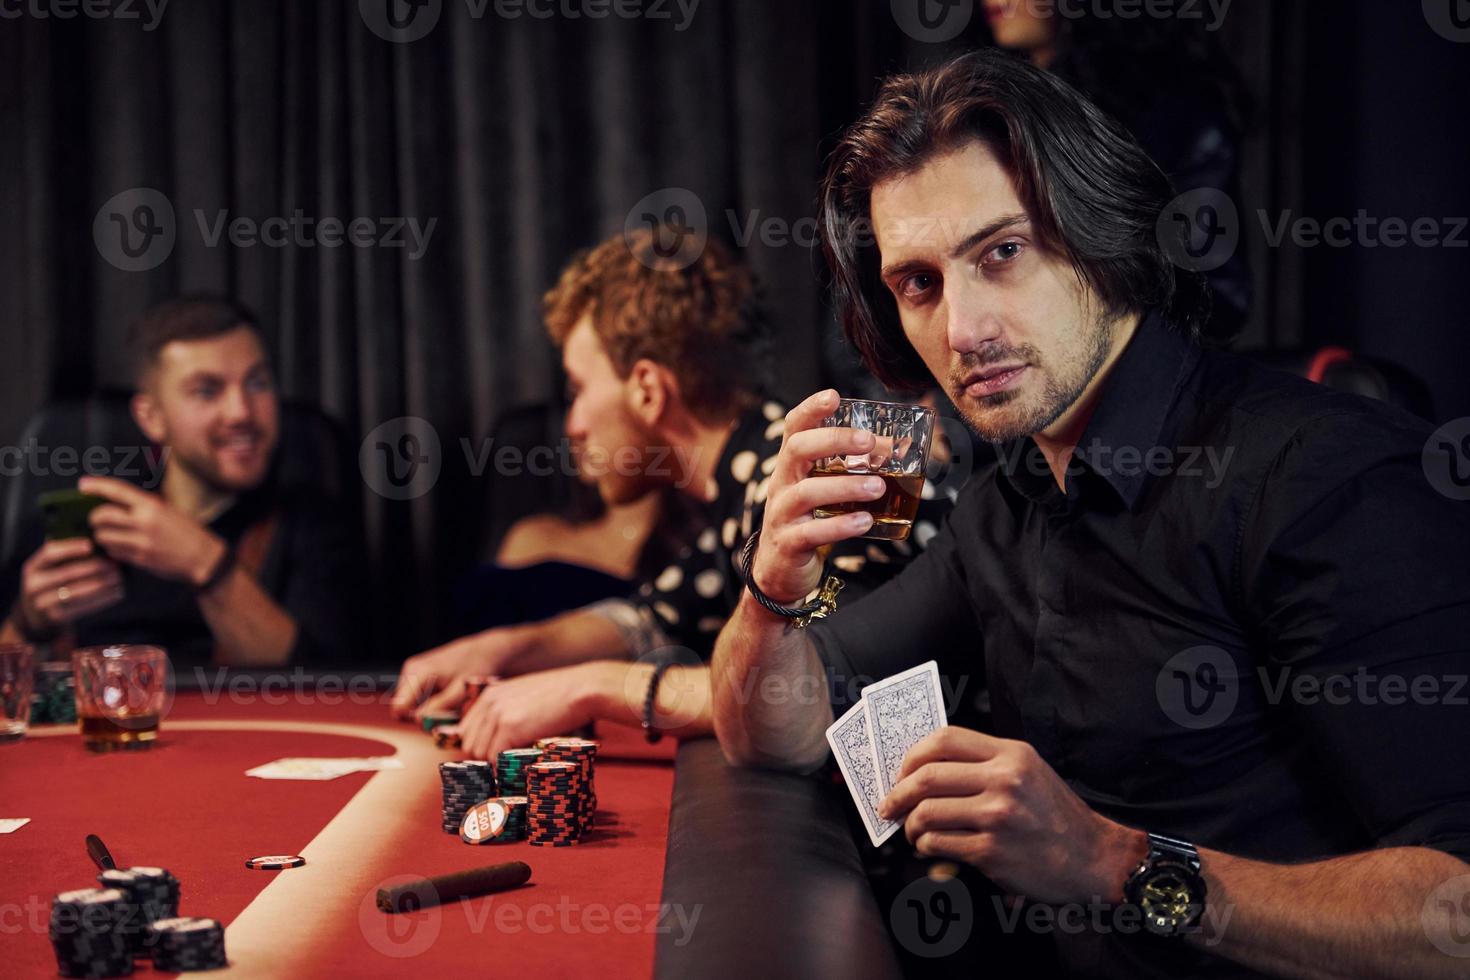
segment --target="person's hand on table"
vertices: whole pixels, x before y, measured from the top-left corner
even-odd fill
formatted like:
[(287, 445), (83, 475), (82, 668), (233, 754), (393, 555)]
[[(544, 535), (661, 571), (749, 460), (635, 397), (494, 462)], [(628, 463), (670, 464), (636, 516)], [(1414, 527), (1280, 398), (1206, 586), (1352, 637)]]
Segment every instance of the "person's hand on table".
[(994, 737), (951, 725), (917, 742), (905, 758), (897, 784), (880, 806), (880, 816), (903, 820), (905, 834), (921, 855), (949, 858), (971, 864), (1009, 892), (1047, 903), (1122, 901), (1122, 884), (1147, 854), (1146, 835), (1100, 816), (1078, 797), (1028, 743)]
[(524, 675), (492, 683), (467, 710), (459, 724), (462, 747), (467, 757), (494, 760), (502, 750), (530, 745), (536, 738), (564, 734), (594, 721), (594, 705), (606, 690), (621, 690), (622, 678), (630, 667), (627, 663), (616, 661), (594, 661)]
[(51, 634), (77, 619), (108, 607), (120, 601), (124, 594), (120, 570), (115, 562), (98, 554), (91, 539), (82, 537), (47, 542), (27, 559), (22, 566), (20, 593), (12, 615), (23, 634), (41, 636)]
[(88, 476), (79, 480), (78, 489), (105, 498), (110, 502), (97, 506), (88, 517), (96, 543), (113, 559), (142, 569), (160, 578), (201, 586), (208, 581), (229, 548), (223, 539), (157, 495), (112, 477)]
[(851, 428), (822, 426), (822, 421), (838, 407), (838, 392), (829, 389), (810, 396), (787, 413), (782, 444), (770, 480), (759, 545), (751, 567), (757, 586), (773, 601), (785, 605), (797, 604), (819, 586), (826, 553), (832, 544), (864, 534), (870, 529), (874, 517), (864, 510), (836, 517), (816, 518), (813, 513), (817, 507), (848, 502), (877, 500), (886, 492), (882, 479), (874, 475), (813, 476), (813, 466), (824, 457), (871, 454), (876, 446), (874, 434)]
[(510, 631), (505, 629), (491, 629), (478, 634), (460, 638), (438, 647), (405, 659), (391, 702), (391, 711), (400, 719), (421, 718), (427, 715), (459, 712), (463, 700), (465, 679), (472, 676), (494, 676), (515, 648)]

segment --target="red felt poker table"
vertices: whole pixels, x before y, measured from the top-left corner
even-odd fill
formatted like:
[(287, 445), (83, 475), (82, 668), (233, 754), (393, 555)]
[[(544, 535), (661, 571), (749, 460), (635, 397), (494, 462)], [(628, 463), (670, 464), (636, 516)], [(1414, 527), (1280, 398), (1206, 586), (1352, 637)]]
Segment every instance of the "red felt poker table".
[[(273, 691), (256, 687), (177, 695), (150, 750), (94, 754), (84, 749), (74, 726), (37, 726), (24, 740), (0, 747), (0, 817), (30, 817), (30, 824), (0, 838), (0, 972), (7, 977), (57, 976), (47, 925), (51, 898), (58, 892), (95, 885), (96, 870), (85, 850), (86, 834), (101, 835), (120, 865), (167, 867), (181, 882), (180, 914), (213, 917), (225, 924), (229, 968), (212, 974), (271, 977), (459, 976), (508, 969), (527, 977), (748, 977), (753, 969), (817, 976), (892, 977), (896, 962), (830, 788), (800, 777), (732, 770), (712, 740), (648, 745), (636, 730), (608, 724), (598, 728), (597, 826), (588, 839), (574, 847), (544, 848), (522, 842), (472, 847), (442, 830), (438, 763), (459, 757), (410, 724), (391, 721), (385, 694), (341, 686)], [(518, 889), (405, 914), (386, 915), (374, 903), (379, 887), (512, 860), (529, 864), (532, 879)], [(396, 756), (404, 767), (317, 782), (247, 778), (245, 770), (286, 756)], [(246, 859), (268, 854), (300, 854), (307, 864), (280, 872), (248, 869)], [(154, 973), (141, 959), (135, 975)]]

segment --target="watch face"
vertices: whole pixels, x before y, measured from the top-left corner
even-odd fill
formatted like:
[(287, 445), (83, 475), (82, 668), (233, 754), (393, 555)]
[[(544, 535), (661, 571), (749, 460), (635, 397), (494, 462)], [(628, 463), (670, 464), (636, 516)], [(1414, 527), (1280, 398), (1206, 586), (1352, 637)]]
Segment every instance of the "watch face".
[(1197, 878), (1185, 868), (1169, 863), (1159, 863), (1153, 868), (1141, 885), (1137, 902), (1144, 915), (1145, 926), (1152, 932), (1170, 935), (1191, 924), (1199, 915), (1201, 907), (1195, 884)]

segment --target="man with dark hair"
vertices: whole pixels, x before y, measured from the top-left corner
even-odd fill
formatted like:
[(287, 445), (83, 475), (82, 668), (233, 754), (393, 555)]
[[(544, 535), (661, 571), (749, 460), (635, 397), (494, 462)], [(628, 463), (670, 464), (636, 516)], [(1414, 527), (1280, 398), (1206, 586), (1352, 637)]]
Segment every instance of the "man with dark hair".
[[(979, 53), (919, 75), (893, 78), (837, 146), (823, 186), (823, 224), (847, 331), (874, 371), (896, 383), (944, 383), (969, 425), (1001, 449), (1002, 465), (972, 482), (925, 553), (870, 598), (802, 631), (746, 595), (720, 635), (712, 665), (716, 729), (727, 756), (744, 763), (808, 770), (823, 763), (834, 706), (742, 697), (754, 677), (794, 689), (829, 670), (842, 678), (883, 678), (959, 645), (973, 649), (990, 691), (994, 732), (950, 726), (914, 745), (880, 813), (898, 821), (921, 854), (966, 862), (1012, 895), (1061, 909), (1053, 943), (1069, 974), (1106, 977), (1307, 976), (1464, 976), (1462, 906), (1470, 881), (1470, 764), (1463, 704), (1453, 682), (1470, 672), (1470, 512), (1437, 494), (1420, 468), (1427, 429), (1398, 411), (1195, 346), (1196, 281), (1168, 266), (1154, 222), (1172, 196), (1168, 183), (1134, 143), (1063, 82), (1002, 53)], [(817, 550), (865, 531), (867, 515), (813, 519), (815, 506), (873, 497), (857, 480), (809, 476), (814, 458), (866, 449), (863, 433), (815, 427), (837, 396), (820, 391), (788, 413), (749, 586), (784, 604), (807, 594), (821, 566)], [(1412, 684), (1441, 698), (1405, 697)]]
[[(459, 709), (471, 675), (501, 676), (467, 710), (461, 723), (464, 749), (482, 759), (538, 737), (569, 732), (595, 718), (633, 725), (652, 725), (677, 736), (711, 733), (708, 656), (740, 590), (733, 560), (759, 516), (783, 425), (784, 407), (761, 397), (764, 337), (749, 272), (727, 248), (712, 240), (697, 249), (672, 228), (613, 237), (573, 259), (545, 300), (546, 327), (562, 353), (571, 399), (565, 428), (578, 457), (579, 478), (594, 483), (608, 504), (626, 503), (661, 487), (676, 490), (693, 505), (691, 531), (676, 560), (624, 599), (605, 601), (535, 623), (492, 629), (411, 657), (404, 666), (392, 708), (402, 717)], [(872, 589), (917, 550), (906, 542), (846, 545), (833, 560), (852, 595)], [(930, 500), (920, 516), (937, 522), (946, 504)]]
[(350, 603), (359, 593), (354, 537), (334, 509), (302, 492), (278, 493), (270, 476), (279, 436), (280, 406), (255, 316), (231, 299), (188, 295), (153, 307), (131, 326), (129, 337), (136, 386), (131, 411), (143, 434), (163, 452), (166, 464), (158, 493), (109, 476), (82, 476), (77, 489), (105, 500), (90, 513), (91, 536), (41, 542), (41, 527), (33, 529), (34, 550), (19, 568), (9, 569), (3, 593), (16, 595), (0, 637), (49, 641), (71, 627), (78, 646), (145, 641), (165, 646), (176, 665), (268, 666), (291, 662), (340, 663), (359, 654), (361, 633)]

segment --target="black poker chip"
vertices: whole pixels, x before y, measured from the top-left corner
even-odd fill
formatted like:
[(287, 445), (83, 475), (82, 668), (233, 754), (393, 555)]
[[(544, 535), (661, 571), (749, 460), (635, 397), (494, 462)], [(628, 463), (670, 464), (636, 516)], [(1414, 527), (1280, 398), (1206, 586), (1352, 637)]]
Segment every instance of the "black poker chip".
[(65, 977), (113, 977), (130, 975), (133, 971), (133, 939), (125, 930), (130, 914), (130, 901), (126, 892), (115, 888), (91, 888), (60, 893), (53, 898), (48, 931), (61, 975)]
[(180, 882), (168, 870), (156, 867), (131, 867), (104, 870), (97, 877), (100, 887), (122, 890), (128, 897), (127, 914), (118, 931), (127, 937), (134, 956), (145, 957), (151, 955), (151, 934), (148, 927), (156, 921), (177, 916), (180, 893)]
[(447, 833), (458, 834), (466, 815), (472, 808), (488, 799), (496, 797), (499, 782), (493, 765), (489, 761), (475, 760), (462, 760), (442, 763), (439, 767), (442, 791), (442, 829)]
[(245, 863), (247, 868), (258, 870), (280, 870), (300, 867), (306, 864), (306, 860), (301, 855), (268, 855), (248, 859)]
[(154, 937), (154, 968), (161, 972), (179, 972), (218, 969), (228, 966), (223, 927), (216, 919), (196, 917), (176, 917), (158, 921), (151, 926)]

